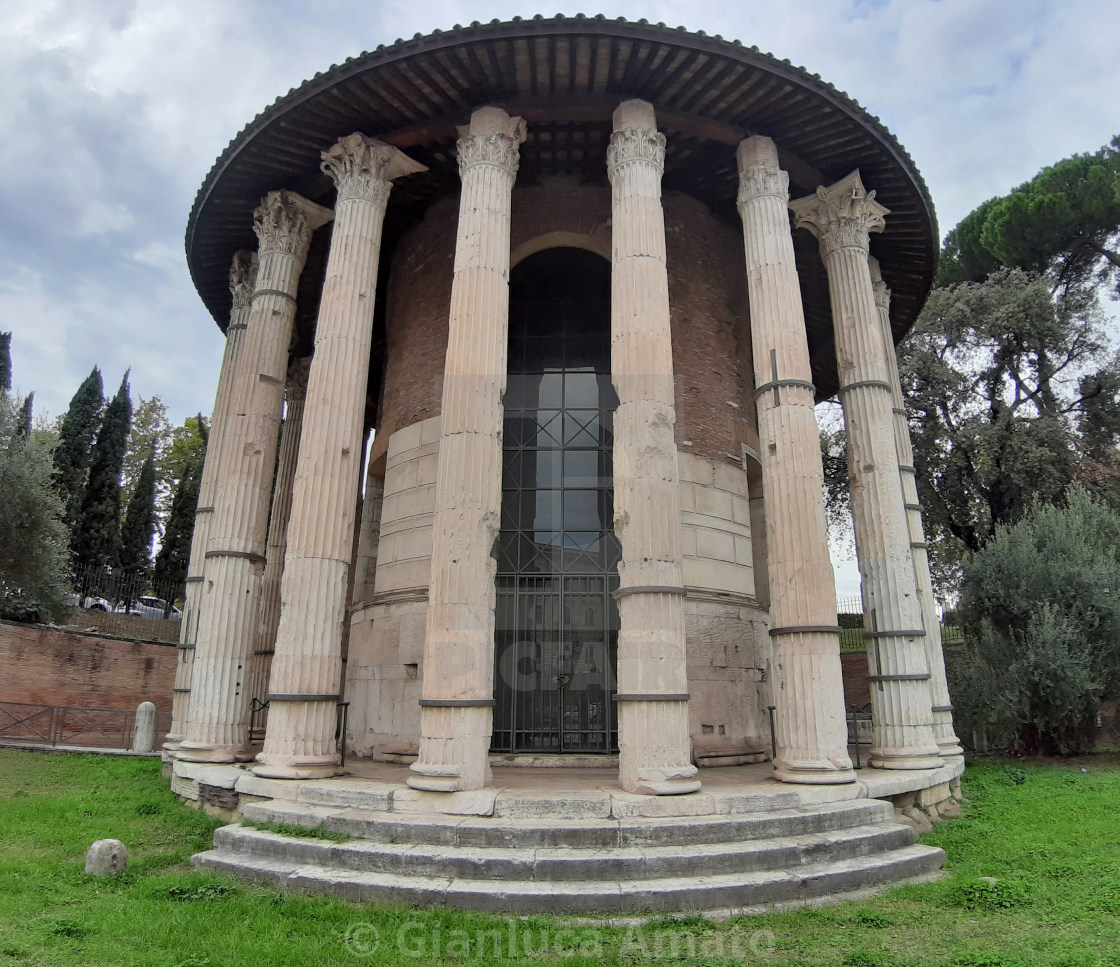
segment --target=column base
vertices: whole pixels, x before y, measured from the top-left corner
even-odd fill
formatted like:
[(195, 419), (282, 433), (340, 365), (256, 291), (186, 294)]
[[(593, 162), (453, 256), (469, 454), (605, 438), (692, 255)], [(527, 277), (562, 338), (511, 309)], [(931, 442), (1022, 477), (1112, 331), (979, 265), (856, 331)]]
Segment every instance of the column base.
[(243, 745), (212, 745), (183, 741), (175, 751), (175, 756), (178, 760), (190, 762), (222, 764), (253, 761), (253, 753)]
[(484, 789), (492, 784), (492, 773), (489, 758), (492, 728), (492, 709), (488, 706), (462, 706), (441, 705), (421, 707), (421, 735), (418, 760), (412, 764), (405, 783), (412, 789), (434, 792), (460, 792)]
[(951, 740), (938, 740), (939, 754), (942, 758), (964, 756), (964, 751), (957, 736), (953, 736)]
[(263, 759), (262, 755), (257, 756), (257, 764), (252, 767), (253, 774), (260, 777), (278, 779), (316, 779), (333, 777), (339, 770), (337, 756), (315, 757), (302, 760), (294, 760), (279, 756), (270, 756)]
[(880, 769), (905, 770), (925, 770), (938, 768), (944, 764), (942, 757), (939, 752), (929, 753), (904, 750), (876, 749), (872, 748), (869, 754), (869, 767)]
[(625, 791), (632, 794), (660, 796), (689, 794), (701, 790), (701, 784), (696, 766), (689, 766), (639, 769), (636, 775), (620, 776), (620, 784)]
[(790, 762), (779, 759), (774, 761), (774, 778), (785, 783), (819, 785), (840, 785), (855, 782), (857, 777), (850, 764), (839, 766), (829, 762)]

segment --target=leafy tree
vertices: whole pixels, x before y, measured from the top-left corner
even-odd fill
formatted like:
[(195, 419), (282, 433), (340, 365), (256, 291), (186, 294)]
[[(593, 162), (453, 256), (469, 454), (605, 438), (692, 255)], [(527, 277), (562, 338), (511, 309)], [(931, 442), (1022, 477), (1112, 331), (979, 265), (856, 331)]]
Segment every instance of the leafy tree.
[(73, 397), (59, 427), (59, 441), (54, 453), (55, 483), (64, 504), (64, 519), (71, 533), (71, 544), (75, 543), (87, 481), (88, 470), (93, 446), (101, 420), (103, 401), (103, 384), (99, 369), (95, 365)]
[(0, 515), (0, 617), (16, 620), (38, 620), (60, 614), (65, 605), (66, 580), (68, 568), (66, 528), (62, 520), (63, 504), (52, 482), (52, 438), (47, 434), (23, 434), (15, 400), (5, 391), (0, 393), (0, 492), (3, 496), (3, 511)]
[(130, 494), (134, 491), (142, 469), (149, 456), (154, 452), (155, 479), (157, 496), (169, 491), (171, 482), (166, 476), (164, 462), (169, 445), (172, 429), (168, 420), (166, 407), (161, 398), (157, 395), (146, 398), (139, 395), (134, 405), (128, 443), (122, 470), (122, 492)]
[(1093, 154), (1078, 154), (1042, 170), (1039, 174), (1004, 197), (990, 199), (965, 218), (947, 237), (937, 279), (942, 285), (968, 281), (980, 281), (1000, 267), (1016, 267), (1048, 276), (1055, 287), (1064, 290), (1088, 286), (1096, 279), (1120, 292), (1120, 136)]
[(992, 540), (969, 560), (964, 570), (962, 612), (969, 648), (963, 668), (956, 668), (955, 704), (966, 727), (986, 730), (989, 739), (1023, 753), (1069, 754), (1090, 750), (1101, 702), (1120, 694), (1120, 514), (1075, 485), (1063, 506), (1038, 506), (1012, 526), (1000, 526)]
[(12, 367), (10, 351), (10, 345), (12, 336), (12, 332), (0, 332), (0, 392), (10, 392), (12, 385)]
[(153, 449), (144, 463), (127, 508), (121, 530), (119, 550), (117, 561), (126, 595), (126, 607), (131, 596), (144, 590), (151, 565), (151, 547), (156, 524), (155, 509), (155, 454)]
[(189, 468), (200, 468), (205, 455), (208, 432), (204, 419), (199, 415), (187, 418), (182, 425), (171, 430), (169, 436), (169, 445), (164, 449), (161, 462), (157, 468), (165, 484), (164, 490), (157, 497), (157, 507), (161, 516), (165, 521), (169, 518), (174, 495), (180, 482)]
[(131, 418), (128, 375), (126, 371), (117, 393), (107, 407), (94, 446), (90, 465), (89, 478), (81, 508), (80, 519), (72, 548), (75, 564), (102, 569), (116, 558), (120, 531), (120, 503), (121, 475)]
[[(963, 559), (988, 544), (1001, 526), (1015, 523), (1036, 503), (1056, 503), (1077, 478), (1101, 492), (1114, 486), (1120, 428), (1120, 360), (1109, 348), (1095, 300), (1084, 292), (1068, 291), (1052, 296), (1044, 279), (1018, 270), (999, 270), (982, 283), (965, 283), (933, 292), (914, 329), (899, 348), (899, 366), (910, 419), (920, 494), (936, 580), (943, 589), (953, 587)], [(1110, 472), (1086, 472), (1095, 466)]]

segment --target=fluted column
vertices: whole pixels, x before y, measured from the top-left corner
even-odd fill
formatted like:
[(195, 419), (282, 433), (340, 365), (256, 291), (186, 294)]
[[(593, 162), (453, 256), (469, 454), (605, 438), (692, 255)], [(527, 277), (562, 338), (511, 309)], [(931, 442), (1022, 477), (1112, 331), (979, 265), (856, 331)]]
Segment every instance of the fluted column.
[(490, 554), (500, 528), (503, 395), (507, 369), (511, 194), (525, 132), (524, 122), (493, 106), (476, 110), (456, 146), (462, 183), (443, 388), (430, 585), (425, 642), (418, 757), (406, 782), (416, 789), (446, 792), (483, 788), (490, 782), (489, 750), (492, 728), (496, 562)]
[(903, 496), (907, 513), (911, 550), (926, 634), (925, 642), (930, 674), (930, 697), (934, 735), (942, 756), (962, 755), (963, 750), (954, 730), (951, 700), (949, 694), (941, 633), (941, 624), (933, 591), (927, 546), (923, 528), (912, 445), (899, 375), (889, 314), (890, 290), (882, 279), (878, 260), (871, 256), (869, 262), (876, 307), (879, 313), (883, 352), (887, 364), (888, 380), (891, 384), (895, 437)]
[(295, 473), (302, 427), (310, 359), (293, 360), (289, 365), (284, 395), (285, 404), (270, 515), (265, 565), (250, 674), (249, 698), (264, 702), (267, 697), (271, 664), (280, 617), (281, 585), (287, 542), (287, 531), (291, 510)]
[(238, 373), (238, 355), (251, 306), (257, 270), (257, 255), (244, 249), (233, 256), (229, 277), (232, 306), (226, 337), (226, 342), (212, 414), (206, 455), (199, 484), (198, 499), (186, 580), (184, 609), (181, 623), (178, 659), (173, 687), (172, 724), (163, 746), (168, 751), (175, 751), (185, 737), (188, 718), (192, 676), (209, 527), (212, 518), (215, 486), (219, 470), (219, 454), (229, 416), (234, 384)]
[(738, 207), (743, 222), (766, 524), (772, 641), (774, 649), (774, 692), (777, 753), (774, 764), (776, 778), (787, 782), (831, 784), (855, 781), (848, 753), (834, 576), (829, 555), (823, 499), (823, 473), (806, 330), (788, 212), (788, 175), (779, 168), (777, 150), (771, 138), (755, 136), (741, 142), (738, 149), (739, 186)]
[(363, 427), (378, 266), (384, 217), (392, 179), (425, 169), (396, 149), (360, 134), (351, 134), (322, 154), (322, 169), (337, 185), (335, 220), (320, 306), (293, 492), (281, 589), (281, 611), (269, 684), (269, 720), (263, 751), (257, 756), (256, 774), (277, 778), (307, 778), (331, 775), (337, 762), (335, 743), (337, 706), (341, 685), (341, 647), (355, 525), (355, 498), (363, 457)]
[(331, 212), (289, 191), (269, 193), (254, 213), (254, 227), (259, 243), (257, 281), (239, 355), (238, 374), (219, 454), (220, 475), (208, 541), (187, 734), (178, 756), (191, 761), (228, 762), (247, 756), (248, 674), (260, 599), (270, 494), (273, 482), (285, 377), (299, 281), (313, 230), (330, 219)]
[(612, 188), (612, 267), (611, 312), (612, 378), (620, 402), (614, 416), (614, 527), (621, 546), (617, 597), (619, 610), (617, 691), (621, 786), (628, 792), (657, 795), (689, 793), (701, 788), (691, 759), (677, 456), (674, 434), (675, 410), (664, 221), (660, 194), (666, 138), (657, 131), (654, 108), (643, 100), (627, 100), (616, 109), (607, 157), (608, 175)]
[(847, 432), (849, 473), (856, 545), (861, 574), (873, 714), (872, 767), (902, 769), (934, 768), (940, 763), (932, 726), (925, 634), (910, 545), (909, 528), (899, 473), (892, 409), (893, 401), (868, 263), (869, 232), (882, 230), (888, 210), (865, 190), (857, 170), (834, 185), (791, 203), (798, 227), (806, 227), (818, 238), (829, 281), (841, 395)]

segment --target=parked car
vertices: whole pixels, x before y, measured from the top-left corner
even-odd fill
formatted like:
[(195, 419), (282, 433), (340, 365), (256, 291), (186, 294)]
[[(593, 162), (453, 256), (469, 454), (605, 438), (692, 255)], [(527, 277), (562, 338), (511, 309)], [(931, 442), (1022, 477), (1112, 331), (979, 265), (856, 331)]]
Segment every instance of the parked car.
[[(154, 596), (140, 596), (135, 598), (127, 609), (128, 614), (151, 618), (162, 618), (166, 617), (171, 620), (180, 620), (182, 616), (181, 610), (173, 606), (169, 606), (165, 600)], [(127, 612), (123, 603), (114, 610), (122, 613)]]
[(66, 595), (67, 603), (74, 607), (79, 607), (107, 612), (114, 610), (110, 602), (103, 597), (95, 596), (89, 596), (81, 597), (75, 593), (70, 593)]

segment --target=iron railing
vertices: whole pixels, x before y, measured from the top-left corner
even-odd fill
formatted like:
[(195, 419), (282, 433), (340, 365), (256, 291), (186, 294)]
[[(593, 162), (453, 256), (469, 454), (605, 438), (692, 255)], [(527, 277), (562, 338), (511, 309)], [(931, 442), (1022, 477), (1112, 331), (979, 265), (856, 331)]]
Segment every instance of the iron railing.
[[(131, 748), (135, 725), (135, 710), (109, 709), (8, 702), (0, 702), (0, 741), (26, 743), (40, 745), (126, 750)], [(156, 738), (159, 745), (171, 726), (171, 713), (161, 711), (157, 716)]]

